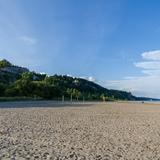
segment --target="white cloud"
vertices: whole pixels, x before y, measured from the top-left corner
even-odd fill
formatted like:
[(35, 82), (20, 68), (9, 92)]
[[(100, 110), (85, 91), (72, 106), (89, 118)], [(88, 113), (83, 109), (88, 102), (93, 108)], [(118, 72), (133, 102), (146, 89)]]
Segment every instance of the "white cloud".
[[(160, 70), (160, 50), (153, 50), (155, 51), (150, 51), (142, 53), (142, 58), (145, 60), (149, 60), (151, 61), (146, 61), (138, 62), (134, 63), (135, 66), (141, 68), (145, 69), (146, 70)], [(147, 72), (148, 71), (144, 71), (143, 73)]]
[(97, 80), (93, 77), (91, 76), (87, 78), (89, 81), (95, 82)]
[(87, 77), (83, 76), (79, 78), (85, 79), (92, 82), (99, 83), (99, 81), (98, 81), (93, 77), (91, 76)]
[(134, 77), (129, 79), (125, 79), (114, 81), (110, 81), (106, 82), (106, 87), (107, 87), (115, 89), (125, 90), (131, 92), (135, 95), (140, 96), (144, 96), (151, 97), (160, 98), (160, 76), (143, 76), (139, 77)]
[(25, 41), (25, 44), (29, 45), (33, 45), (37, 43), (37, 39), (36, 39), (32, 37), (26, 36), (22, 36), (18, 38), (23, 41), (24, 43)]
[(147, 60), (160, 60), (160, 50), (153, 50), (155, 51), (150, 51), (142, 53), (142, 57)]
[[(123, 79), (114, 81), (107, 81), (105, 85), (106, 87), (111, 88), (129, 91), (138, 96), (144, 96), (151, 97), (160, 98), (160, 50), (157, 50), (153, 51), (145, 52), (141, 54), (144, 61), (134, 63), (134, 66), (142, 69), (142, 71), (141, 72), (146, 75), (144, 75), (135, 77), (133, 76), (124, 77)], [(148, 60), (150, 61), (145, 61)]]
[(160, 69), (158, 70), (159, 69), (155, 70), (142, 70), (142, 73), (149, 75), (153, 76), (152, 75), (160, 76)]
[(148, 62), (142, 62), (134, 63), (135, 66), (140, 68), (147, 69), (160, 69), (160, 61), (152, 61)]

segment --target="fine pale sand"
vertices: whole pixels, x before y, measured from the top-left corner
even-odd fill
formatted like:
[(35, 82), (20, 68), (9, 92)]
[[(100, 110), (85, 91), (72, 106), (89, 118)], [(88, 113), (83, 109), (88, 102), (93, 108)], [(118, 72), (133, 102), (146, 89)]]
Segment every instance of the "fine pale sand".
[(91, 160), (111, 160), (128, 159), (132, 160), (135, 159), (140, 160), (145, 159), (152, 160), (156, 160), (160, 159), (160, 104), (123, 103), (102, 103), (100, 104), (94, 104), (90, 105), (88, 104), (80, 106), (75, 105), (69, 106), (40, 107), (11, 108), (3, 107), (0, 108), (0, 159), (4, 160), (11, 159), (16, 159), (20, 160), (27, 159), (41, 159), (66, 160), (64, 159)]

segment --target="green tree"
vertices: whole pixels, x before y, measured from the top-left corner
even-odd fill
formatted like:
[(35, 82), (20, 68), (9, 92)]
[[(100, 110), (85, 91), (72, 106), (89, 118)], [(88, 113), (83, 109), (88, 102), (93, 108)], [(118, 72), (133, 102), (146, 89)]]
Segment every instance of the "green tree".
[(0, 68), (9, 67), (13, 65), (8, 61), (4, 59), (0, 61)]
[(2, 83), (0, 83), (0, 96), (4, 96), (5, 94), (6, 85)]

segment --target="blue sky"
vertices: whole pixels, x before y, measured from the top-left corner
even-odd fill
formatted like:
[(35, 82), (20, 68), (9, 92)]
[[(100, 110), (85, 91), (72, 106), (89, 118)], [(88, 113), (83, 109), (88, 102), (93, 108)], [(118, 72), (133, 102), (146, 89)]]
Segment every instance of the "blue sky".
[(25, 66), (32, 70), (39, 72), (44, 72), (48, 74), (68, 74), (74, 76), (88, 78), (95, 81), (108, 88), (120, 89), (130, 91), (134, 94), (140, 96), (160, 97), (160, 37), (160, 0), (102, 0), (0, 0), (0, 59), (6, 58), (15, 64)]

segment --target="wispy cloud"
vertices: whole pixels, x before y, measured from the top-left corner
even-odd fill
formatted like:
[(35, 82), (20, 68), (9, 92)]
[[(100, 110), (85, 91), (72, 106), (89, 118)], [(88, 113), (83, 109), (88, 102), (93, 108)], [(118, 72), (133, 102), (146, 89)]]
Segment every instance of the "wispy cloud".
[(156, 69), (158, 70), (142, 70), (142, 73), (150, 75), (153, 75), (160, 76), (160, 69)]
[[(142, 53), (142, 58), (145, 59), (141, 62), (138, 62), (134, 63), (135, 66), (141, 68), (145, 69), (146, 70), (142, 72), (146, 73), (145, 72), (147, 73), (147, 70), (160, 70), (160, 50), (153, 50), (155, 51), (150, 51)], [(150, 61), (145, 61), (148, 60)], [(157, 72), (152, 72), (155, 73)]]
[(99, 81), (95, 78), (91, 76), (87, 77), (83, 76), (79, 78), (85, 79), (92, 82), (99, 83)]
[(147, 69), (160, 69), (160, 61), (151, 61), (147, 62), (142, 62), (134, 63), (135, 66), (140, 68)]
[(134, 63), (134, 66), (142, 69), (141, 72), (145, 75), (135, 77), (129, 76), (131, 77), (125, 77), (122, 79), (121, 80), (109, 81), (106, 82), (105, 86), (111, 88), (124, 90), (129, 91), (136, 95), (141, 96), (146, 96), (151, 97), (160, 98), (160, 57), (160, 50), (155, 50), (153, 51), (145, 52), (141, 54), (143, 61)]
[(89, 81), (95, 82), (97, 80), (93, 77), (91, 76), (87, 78)]
[(155, 51), (151, 51), (142, 53), (142, 57), (145, 59), (152, 60), (160, 60), (160, 50), (153, 50)]
[(37, 43), (37, 39), (36, 39), (32, 37), (26, 36), (22, 36), (18, 38), (23, 41), (25, 44), (29, 45), (33, 45)]
[(131, 92), (135, 95), (140, 96), (144, 96), (151, 97), (160, 98), (160, 76), (142, 76), (140, 77), (134, 77), (129, 79), (125, 79), (114, 81), (110, 81), (106, 82), (106, 86), (110, 88), (125, 90)]

